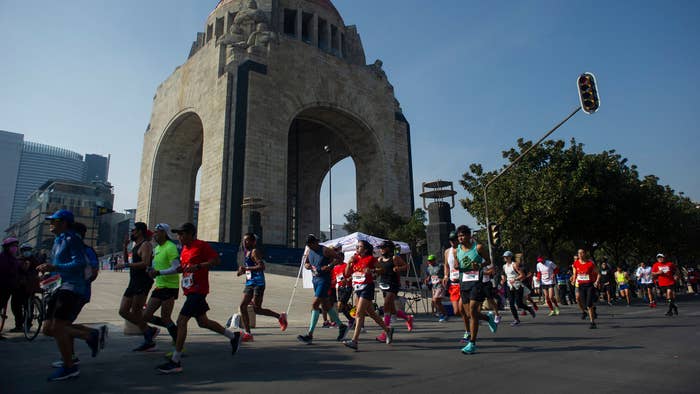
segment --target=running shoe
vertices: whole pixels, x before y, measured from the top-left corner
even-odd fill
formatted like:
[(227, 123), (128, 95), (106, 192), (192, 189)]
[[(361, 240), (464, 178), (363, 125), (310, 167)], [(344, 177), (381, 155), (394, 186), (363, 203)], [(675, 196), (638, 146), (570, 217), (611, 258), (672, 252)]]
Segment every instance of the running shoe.
[(281, 330), (281, 331), (285, 331), (287, 329), (288, 325), (287, 317), (286, 313), (281, 313), (279, 318), (278, 320)]
[(494, 317), (493, 315), (489, 315), (488, 318), (488, 324), (489, 328), (492, 333), (496, 333), (498, 328), (498, 324), (495, 322)]
[(548, 315), (550, 317), (555, 315), (555, 311), (553, 310), (551, 310)]
[(99, 329), (99, 346), (101, 350), (105, 348), (106, 344), (106, 341), (108, 337), (108, 328), (106, 325), (102, 325)]
[(343, 342), (344, 346), (345, 346), (352, 349), (356, 351), (358, 350), (358, 344), (356, 341), (350, 340), (346, 340)]
[(157, 367), (157, 370), (161, 373), (166, 374), (181, 373), (182, 371), (181, 363), (179, 362), (176, 363), (171, 360), (168, 362)]
[(501, 315), (497, 315), (494, 317), (494, 321), (498, 324), (500, 324), (501, 320)]
[(100, 332), (97, 330), (92, 329), (90, 333), (89, 337), (86, 341), (87, 344), (91, 350), (91, 355), (92, 357), (96, 357), (99, 352), (100, 348)]
[(445, 315), (440, 315), (438, 322), (441, 323), (447, 322), (448, 319), (447, 318)]
[[(53, 364), (50, 365), (54, 368), (61, 368), (64, 366), (64, 362), (61, 360), (51, 363)], [(74, 366), (76, 366), (80, 364), (80, 360), (77, 356), (73, 356), (72, 361)]]
[(159, 335), (160, 331), (160, 329), (156, 327), (149, 327), (144, 335), (146, 342), (154, 342), (154, 339)]
[(466, 346), (460, 350), (464, 354), (474, 354), (476, 351), (476, 347), (474, 343), (472, 342), (468, 342)]
[[(235, 355), (238, 350), (239, 349), (242, 337), (240, 332), (235, 332), (234, 335), (234, 339), (233, 337), (230, 341), (232, 351), (232, 355)], [(183, 348), (183, 352), (184, 354), (184, 350)]]
[(133, 349), (132, 351), (137, 352), (141, 352), (154, 351), (156, 347), (156, 343), (154, 342), (144, 342), (139, 346)]
[(308, 345), (312, 344), (313, 338), (311, 335), (299, 335), (298, 337), (297, 335), (297, 340)]
[(375, 337), (375, 340), (382, 343), (385, 343), (387, 339), (387, 335), (385, 331), (383, 331), (379, 336)]
[(676, 315), (677, 317), (678, 313), (678, 308), (674, 306), (673, 311), (674, 315)]
[(536, 318), (536, 309), (530, 309), (530, 313), (532, 317), (532, 318)]
[(339, 327), (339, 333), (337, 339), (337, 341), (342, 341), (345, 337), (348, 331), (348, 326), (344, 324), (341, 324)]
[(510, 325), (512, 327), (514, 327), (520, 325), (520, 321), (518, 320), (513, 321)]
[(394, 328), (393, 327), (389, 327), (389, 331), (387, 335), (386, 336), (386, 344), (391, 344), (393, 341)]
[(649, 303), (649, 308), (653, 308), (654, 307), (653, 303)]
[(62, 366), (57, 369), (54, 373), (49, 376), (48, 381), (60, 381), (69, 379), (78, 376), (80, 372), (78, 367), (79, 366), (75, 365), (70, 368), (66, 368)]
[(406, 321), (407, 330), (410, 331), (414, 330), (413, 329), (413, 325), (414, 317), (413, 315), (409, 315), (407, 320)]
[(555, 307), (554, 310), (554, 314), (558, 316), (560, 313), (560, 311), (558, 307)]
[(671, 311), (670, 310), (664, 314), (666, 315), (664, 316), (669, 316), (669, 317), (673, 315)]
[(597, 327), (598, 326), (594, 323), (590, 323), (589, 328), (590, 329), (596, 329)]
[(520, 312), (521, 317), (522, 316), (526, 316), (527, 315), (527, 311), (524, 310)]
[(324, 321), (323, 326), (321, 327), (326, 328), (330, 328), (331, 326), (331, 322), (329, 321)]
[(245, 332), (244, 332), (242, 336), (241, 342), (254, 342), (254, 338), (252, 334)]

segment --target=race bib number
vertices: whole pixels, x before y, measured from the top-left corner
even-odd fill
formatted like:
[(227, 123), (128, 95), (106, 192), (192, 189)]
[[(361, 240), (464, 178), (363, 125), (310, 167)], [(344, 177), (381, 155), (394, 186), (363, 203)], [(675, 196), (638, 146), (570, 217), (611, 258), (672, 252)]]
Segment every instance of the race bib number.
[(336, 275), (336, 281), (337, 283), (345, 281), (344, 280), (344, 275), (342, 274), (338, 275)]
[(365, 282), (366, 278), (365, 274), (361, 272), (354, 272), (352, 276), (352, 281), (354, 289), (357, 291), (364, 289), (366, 286)]
[(441, 283), (441, 278), (437, 275), (432, 275), (431, 277), (431, 281), (432, 285), (437, 285)]
[(578, 276), (577, 277), (579, 282), (585, 281), (589, 281), (590, 279), (589, 275), (587, 274), (578, 274)]
[(460, 276), (460, 272), (457, 270), (451, 270), (450, 275), (450, 279), (453, 281), (458, 281)]
[(479, 272), (477, 271), (468, 271), (463, 273), (462, 278), (462, 282), (467, 282), (478, 281), (479, 277)]
[(660, 271), (663, 273), (668, 273), (669, 271), (669, 267), (665, 266), (661, 266), (663, 267), (660, 267)]
[(182, 288), (184, 289), (188, 289), (192, 287), (193, 283), (193, 278), (191, 274), (187, 275), (183, 275), (182, 280)]
[(247, 280), (251, 280), (252, 278), (252, 272), (250, 270), (246, 270), (246, 278)]

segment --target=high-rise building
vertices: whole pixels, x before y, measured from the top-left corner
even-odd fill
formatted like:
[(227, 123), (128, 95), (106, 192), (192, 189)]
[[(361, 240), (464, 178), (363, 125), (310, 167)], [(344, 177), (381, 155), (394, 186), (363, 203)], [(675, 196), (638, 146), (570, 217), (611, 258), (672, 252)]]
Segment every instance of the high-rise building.
[(0, 236), (3, 235), (5, 229), (10, 225), (10, 221), (12, 210), (19, 166), (23, 143), (23, 135), (0, 130), (0, 168), (3, 168), (0, 172)]
[(65, 149), (37, 143), (25, 141), (23, 145), (13, 202), (12, 212), (10, 221), (14, 224), (21, 219), (27, 206), (28, 199), (38, 188), (51, 179), (57, 179), (79, 181), (84, 180), (84, 167), (83, 156), (75, 152)]
[(92, 154), (85, 154), (85, 175), (84, 180), (87, 182), (99, 181), (100, 182), (107, 182), (109, 169), (110, 156), (105, 157), (100, 155)]

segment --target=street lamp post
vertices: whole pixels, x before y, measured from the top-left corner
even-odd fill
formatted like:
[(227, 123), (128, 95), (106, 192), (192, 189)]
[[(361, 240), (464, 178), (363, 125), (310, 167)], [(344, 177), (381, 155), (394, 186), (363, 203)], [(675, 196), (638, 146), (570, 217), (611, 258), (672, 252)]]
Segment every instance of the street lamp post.
[(331, 154), (331, 149), (329, 145), (325, 145), (324, 150), (328, 155), (328, 160), (329, 182), (329, 239), (333, 239), (332, 216), (332, 177)]

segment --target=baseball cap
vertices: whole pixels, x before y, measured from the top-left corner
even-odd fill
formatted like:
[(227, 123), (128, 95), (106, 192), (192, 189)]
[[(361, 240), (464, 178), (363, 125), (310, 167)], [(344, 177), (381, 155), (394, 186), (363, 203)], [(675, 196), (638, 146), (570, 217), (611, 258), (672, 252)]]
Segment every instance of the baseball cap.
[(506, 251), (503, 255), (503, 257), (512, 257), (514, 256), (512, 252), (510, 251)]
[(169, 225), (165, 223), (159, 223), (154, 227), (155, 231), (164, 231), (167, 237), (172, 240), (173, 238), (173, 234)]
[(453, 231), (449, 233), (448, 239), (451, 240), (457, 240), (457, 233), (454, 231)]
[(663, 257), (661, 258), (666, 257), (663, 255), (665, 254), (659, 253), (655, 256), (658, 258), (659, 257)]
[(430, 254), (427, 258), (428, 261), (432, 261), (436, 259), (436, 256), (431, 254), (431, 256)]
[(544, 258), (541, 256), (540, 255), (537, 259), (537, 262), (544, 262)]
[(69, 223), (73, 223), (74, 221), (74, 216), (72, 212), (68, 210), (62, 209), (60, 209), (44, 219), (49, 220), (62, 220)]
[(196, 227), (193, 223), (187, 222), (171, 230), (172, 232), (177, 234), (185, 232), (188, 233), (192, 233), (192, 234), (196, 233)]

